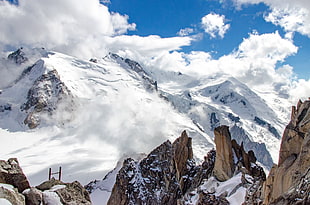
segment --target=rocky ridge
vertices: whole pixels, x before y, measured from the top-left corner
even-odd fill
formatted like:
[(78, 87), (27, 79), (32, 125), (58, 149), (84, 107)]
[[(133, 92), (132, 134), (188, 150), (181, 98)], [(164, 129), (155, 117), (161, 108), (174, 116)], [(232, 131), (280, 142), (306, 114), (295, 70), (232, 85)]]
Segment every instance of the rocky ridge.
[(7, 161), (0, 160), (0, 203), (5, 202), (9, 204), (20, 205), (51, 205), (60, 204), (67, 205), (80, 204), (91, 205), (89, 194), (86, 190), (80, 183), (76, 181), (71, 183), (66, 183), (56, 180), (53, 178), (50, 180), (43, 183), (36, 187), (31, 187), (18, 162), (16, 158), (12, 158)]
[[(245, 152), (242, 145), (238, 145), (235, 141), (230, 138), (229, 128), (226, 126), (222, 126), (215, 129), (215, 138), (217, 151), (211, 150), (206, 156), (203, 163), (197, 166), (193, 158), (193, 154), (191, 145), (192, 141), (187, 135), (185, 131), (173, 143), (166, 141), (155, 149), (146, 157), (140, 161), (136, 161), (130, 158), (124, 160), (123, 166), (119, 171), (110, 197), (108, 203), (109, 205), (120, 204), (191, 204), (194, 197), (198, 204), (230, 204), (226, 197), (230, 196), (237, 192), (242, 187), (248, 187), (252, 184), (251, 179), (257, 179), (265, 180), (265, 175), (262, 168), (257, 165), (255, 156), (253, 152)], [(204, 187), (206, 183), (216, 184), (215, 182), (225, 181), (237, 175), (240, 177), (240, 181), (231, 192), (218, 195)]]

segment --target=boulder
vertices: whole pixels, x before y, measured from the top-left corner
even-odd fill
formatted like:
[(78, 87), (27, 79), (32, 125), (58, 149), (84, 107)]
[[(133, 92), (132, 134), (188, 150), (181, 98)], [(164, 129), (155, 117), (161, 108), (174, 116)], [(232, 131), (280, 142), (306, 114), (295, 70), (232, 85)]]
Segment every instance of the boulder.
[(7, 184), (0, 184), (0, 205), (3, 202), (9, 202), (14, 205), (25, 205), (25, 199), (23, 195), (18, 192), (18, 190), (11, 185)]
[(41, 191), (36, 188), (32, 187), (23, 191), (23, 195), (25, 196), (25, 200), (27, 205), (41, 205), (43, 202), (43, 195)]
[(59, 196), (62, 203), (62, 204), (67, 205), (78, 204), (91, 205), (91, 202), (89, 194), (85, 188), (77, 181), (73, 181), (75, 182), (65, 184), (66, 187), (62, 189), (59, 189), (55, 191), (58, 195)]
[(0, 183), (9, 184), (10, 184), (17, 188), (20, 193), (24, 191), (25, 189), (30, 188), (30, 185), (20, 166), (19, 165), (18, 160), (15, 158), (10, 158), (8, 161), (0, 160)]
[(36, 188), (42, 192), (43, 192), (43, 202), (44, 200), (44, 196), (45, 196), (47, 192), (53, 192), (58, 196), (61, 203), (65, 205), (80, 204), (91, 205), (91, 202), (89, 194), (87, 191), (79, 182), (75, 181), (71, 183), (65, 183), (56, 179), (52, 178), (51, 180), (44, 182), (38, 186)]

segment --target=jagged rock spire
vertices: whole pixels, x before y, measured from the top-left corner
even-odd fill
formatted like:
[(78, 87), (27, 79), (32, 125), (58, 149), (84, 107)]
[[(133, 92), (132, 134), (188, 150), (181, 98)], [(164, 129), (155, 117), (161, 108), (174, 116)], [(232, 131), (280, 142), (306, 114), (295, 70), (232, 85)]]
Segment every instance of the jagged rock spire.
[(174, 143), (172, 143), (168, 140), (156, 148), (145, 158), (138, 162), (130, 158), (125, 160), (122, 167), (119, 172), (109, 200), (107, 205), (144, 204), (177, 204), (177, 199), (181, 198), (182, 194), (186, 191), (187, 185), (186, 176), (189, 171), (188, 165), (189, 161), (193, 158), (193, 154), (191, 140), (188, 136), (185, 131), (176, 139)]
[(223, 125), (219, 127), (215, 128), (214, 132), (215, 138), (214, 140), (216, 145), (216, 159), (214, 168), (213, 172), (215, 177), (220, 181), (224, 181), (232, 177), (233, 176), (234, 168), (232, 148), (231, 137), (228, 126)]

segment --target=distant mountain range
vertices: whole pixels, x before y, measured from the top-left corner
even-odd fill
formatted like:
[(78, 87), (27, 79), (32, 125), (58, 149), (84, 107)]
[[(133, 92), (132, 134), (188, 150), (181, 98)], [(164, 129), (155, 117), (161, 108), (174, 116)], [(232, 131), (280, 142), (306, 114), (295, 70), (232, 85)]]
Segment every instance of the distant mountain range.
[(127, 59), (112, 53), (97, 59), (84, 60), (63, 54), (43, 49), (31, 49), (21, 48), (0, 61), (1, 65), (9, 71), (7, 81), (1, 83), (0, 100), (0, 135), (4, 148), (0, 154), (5, 158), (18, 157), (31, 183), (36, 184), (44, 178), (49, 167), (61, 165), (64, 167), (64, 180), (78, 179), (83, 183), (87, 183), (96, 177), (100, 178), (115, 167), (116, 161), (125, 156), (131, 156), (141, 152), (147, 153), (166, 140), (174, 140), (185, 129), (193, 139), (194, 159), (202, 162), (207, 150), (214, 148), (214, 129), (221, 125), (228, 125), (232, 136), (239, 144), (243, 142), (246, 151), (253, 150), (259, 163), (268, 170), (277, 161), (281, 134), (289, 120), (289, 102), (276, 93), (267, 91), (263, 93), (253, 90), (233, 77), (226, 75), (202, 76), (186, 73), (149, 69), (141, 65), (133, 59)]

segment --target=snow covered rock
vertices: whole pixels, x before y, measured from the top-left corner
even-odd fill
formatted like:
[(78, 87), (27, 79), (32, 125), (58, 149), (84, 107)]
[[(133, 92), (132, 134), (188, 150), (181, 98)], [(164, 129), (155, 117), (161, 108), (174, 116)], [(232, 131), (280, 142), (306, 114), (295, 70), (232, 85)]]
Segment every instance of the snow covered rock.
[(147, 157), (138, 162), (129, 158), (124, 161), (123, 165), (118, 174), (108, 203), (109, 205), (118, 204), (118, 205), (125, 204), (176, 204), (178, 199), (182, 197), (182, 192), (186, 192), (187, 183), (190, 183), (187, 179), (191, 166), (191, 162), (193, 155), (191, 141), (184, 130), (181, 136), (172, 143), (168, 141), (165, 142), (152, 151)]
[(0, 204), (3, 205), (25, 205), (25, 199), (23, 195), (18, 192), (18, 190), (11, 185), (7, 184), (1, 184), (0, 182)]
[[(208, 152), (202, 164), (197, 166), (193, 159), (191, 140), (184, 131), (180, 137), (176, 139), (174, 143), (167, 141), (162, 144), (155, 149), (146, 157), (140, 161), (136, 161), (130, 158), (125, 160), (122, 167), (119, 171), (110, 197), (107, 204), (111, 205), (118, 204), (211, 204), (235, 204), (241, 204), (244, 200), (246, 189), (258, 179), (263, 180), (266, 178), (262, 168), (256, 165), (256, 158), (253, 152), (245, 152), (242, 145), (240, 147), (235, 141), (231, 141), (229, 130), (227, 126), (222, 126), (215, 129), (215, 135), (220, 135), (217, 137), (218, 142), (216, 143), (219, 153), (222, 157), (218, 157), (217, 151), (212, 150)], [(217, 164), (215, 160), (231, 162), (230, 175), (226, 174), (224, 179), (218, 180), (215, 169)], [(223, 149), (230, 150), (230, 155), (223, 154)], [(218, 144), (223, 144), (222, 151)], [(214, 173), (215, 177), (211, 175)]]
[(42, 112), (52, 116), (54, 110), (62, 103), (64, 103), (66, 110), (72, 110), (73, 98), (70, 92), (63, 82), (61, 81), (59, 76), (56, 70), (52, 70), (45, 74), (44, 74), (38, 78), (28, 92), (27, 98), (27, 102), (26, 102), (21, 106), (21, 110), (26, 112), (28, 114), (24, 122), (28, 127), (32, 129), (36, 127), (40, 124)]
[(91, 205), (91, 202), (89, 194), (87, 191), (79, 182), (75, 181), (71, 183), (64, 183), (60, 181), (54, 179), (50, 179), (52, 180), (47, 181), (36, 187), (38, 190), (42, 191), (44, 204), (48, 205), (54, 203), (46, 203), (50, 197), (56, 196), (63, 205), (80, 204)]
[(24, 52), (22, 47), (20, 48), (14, 52), (8, 55), (8, 59), (12, 61), (17, 64), (21, 64), (29, 60), (28, 59), (26, 56), (25, 52)]

